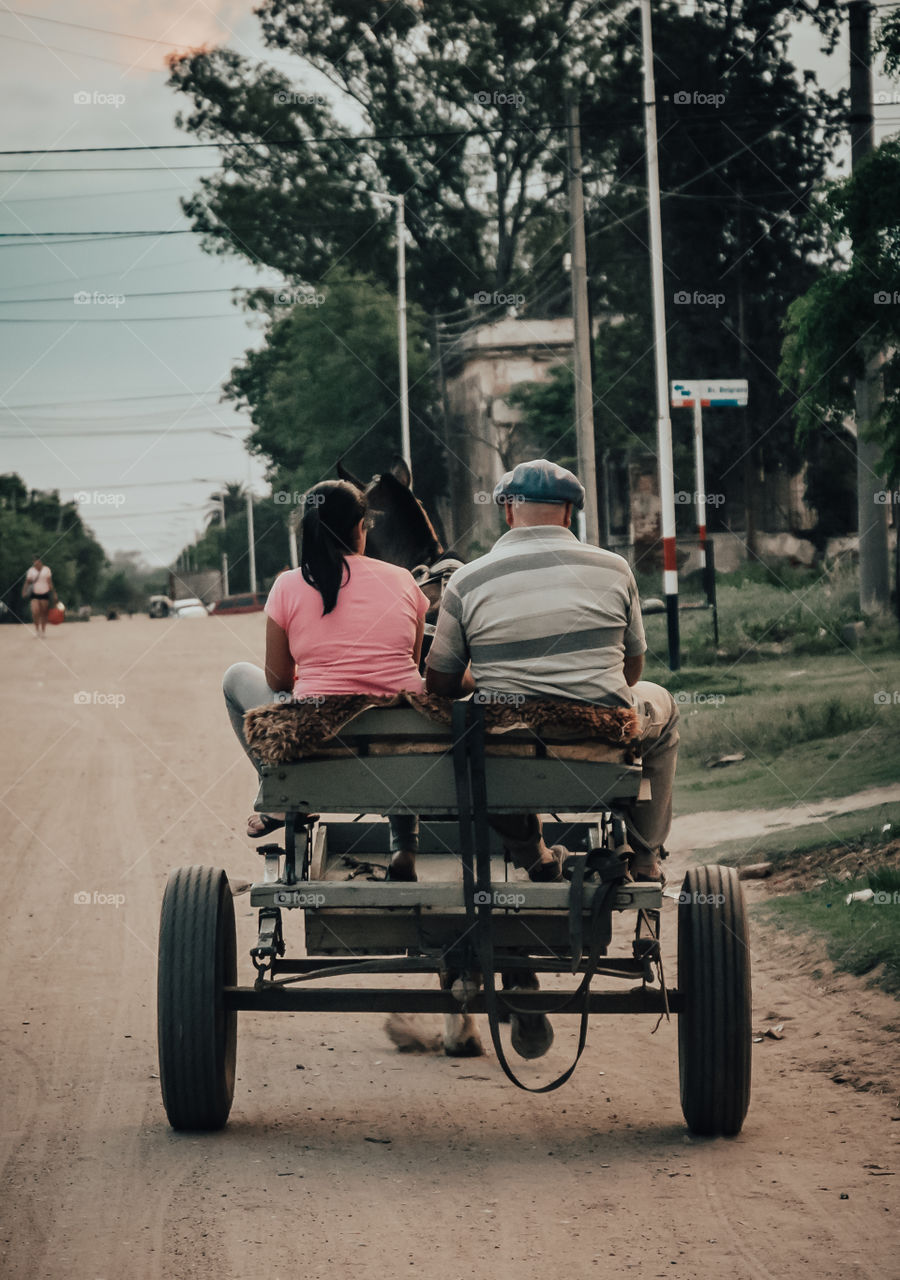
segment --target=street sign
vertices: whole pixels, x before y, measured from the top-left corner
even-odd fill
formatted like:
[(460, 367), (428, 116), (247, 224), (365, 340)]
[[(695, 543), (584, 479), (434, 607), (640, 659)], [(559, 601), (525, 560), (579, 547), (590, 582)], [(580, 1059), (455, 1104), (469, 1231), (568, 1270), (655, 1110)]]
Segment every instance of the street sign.
[(671, 382), (671, 407), (676, 408), (693, 408), (696, 400), (702, 408), (725, 407), (746, 407), (748, 403), (748, 382), (744, 379), (719, 379), (717, 380), (691, 380), (675, 381)]

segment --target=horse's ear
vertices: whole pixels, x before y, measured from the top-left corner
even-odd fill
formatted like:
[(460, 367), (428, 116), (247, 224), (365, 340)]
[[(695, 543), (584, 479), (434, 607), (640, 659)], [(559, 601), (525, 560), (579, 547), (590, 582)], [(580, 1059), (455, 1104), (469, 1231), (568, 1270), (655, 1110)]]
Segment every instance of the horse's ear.
[(350, 483), (362, 492), (367, 487), (343, 465), (343, 460), (339, 459), (337, 463), (336, 468), (339, 479)]
[(402, 484), (408, 489), (412, 490), (412, 476), (410, 467), (402, 456), (398, 455), (394, 455), (391, 468), (391, 474)]

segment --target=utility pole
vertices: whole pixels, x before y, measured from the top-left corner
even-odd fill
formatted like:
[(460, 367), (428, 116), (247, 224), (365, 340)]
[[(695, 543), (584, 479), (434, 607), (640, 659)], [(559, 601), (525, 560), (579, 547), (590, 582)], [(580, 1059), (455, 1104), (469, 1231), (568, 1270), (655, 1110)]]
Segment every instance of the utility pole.
[[(878, 469), (881, 450), (878, 444), (864, 438), (865, 430), (878, 414), (883, 395), (881, 367), (883, 356), (879, 353), (867, 361), (865, 372), (855, 383), (857, 438), (857, 497), (859, 544), (859, 581), (860, 605), (863, 612), (873, 613), (888, 609), (890, 600), (888, 556), (887, 506), (875, 502), (875, 492), (885, 490), (885, 482)], [(871, 71), (871, 41), (870, 30), (872, 6), (867, 0), (849, 0), (851, 167), (853, 172), (874, 147)]]
[(591, 335), (588, 302), (586, 251), (579, 112), (577, 100), (570, 94), (567, 103), (568, 127), (568, 183), (571, 255), (571, 283), (574, 335), (575, 416), (578, 464), (585, 490), (585, 541), (599, 546), (599, 534), (591, 363)]
[(255, 594), (257, 590), (257, 580), (254, 527), (253, 494), (248, 488), (246, 496), (247, 522), (248, 528), (248, 547), (250, 582), (250, 591)]
[(641, 16), (644, 83), (645, 139), (650, 236), (655, 358), (657, 390), (657, 442), (663, 554), (663, 572), (668, 631), (669, 667), (674, 671), (680, 668), (680, 650), (674, 492), (674, 473), (667, 356), (656, 113), (650, 0), (641, 0)]
[(407, 322), (405, 240), (405, 199), (402, 194), (396, 197), (396, 228), (397, 250), (399, 363), (401, 426), (401, 454), (411, 471), (411, 452), (408, 389)]

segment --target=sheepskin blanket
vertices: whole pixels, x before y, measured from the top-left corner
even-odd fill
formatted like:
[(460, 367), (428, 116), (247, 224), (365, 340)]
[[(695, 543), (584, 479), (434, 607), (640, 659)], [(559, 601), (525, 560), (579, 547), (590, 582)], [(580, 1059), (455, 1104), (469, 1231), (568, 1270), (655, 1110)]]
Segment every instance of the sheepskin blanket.
[[(403, 693), (391, 696), (344, 694), (266, 705), (246, 711), (244, 719), (245, 734), (252, 753), (264, 764), (279, 764), (315, 754), (368, 708), (409, 706), (437, 725), (450, 726), (452, 700), (427, 694)], [(488, 701), (484, 703), (486, 729), (491, 735), (526, 729), (540, 737), (588, 740), (629, 749), (633, 756), (639, 731), (639, 719), (635, 709), (607, 707), (570, 701), (530, 698), (517, 705)]]

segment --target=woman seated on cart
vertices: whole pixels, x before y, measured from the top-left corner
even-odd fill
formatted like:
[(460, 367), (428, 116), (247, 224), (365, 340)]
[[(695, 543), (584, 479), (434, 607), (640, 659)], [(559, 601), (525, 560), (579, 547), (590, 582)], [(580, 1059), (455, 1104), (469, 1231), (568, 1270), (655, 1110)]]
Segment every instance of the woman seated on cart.
[[(346, 481), (325, 481), (313, 487), (305, 497), (300, 568), (282, 573), (273, 584), (265, 609), (267, 616), (265, 671), (247, 661), (233, 664), (224, 675), (223, 690), (232, 725), (249, 758), (258, 765), (247, 746), (243, 725), (245, 711), (271, 701), (312, 699), (324, 695), (365, 693), (383, 695), (405, 691), (422, 692), (424, 685), (419, 666), (428, 600), (407, 569), (366, 557), (367, 502), (363, 493)], [(413, 815), (395, 815), (390, 817), (391, 880), (416, 880), (415, 859), (418, 848), (418, 819)], [(284, 825), (283, 814), (253, 814), (248, 820), (248, 836), (256, 839)]]

